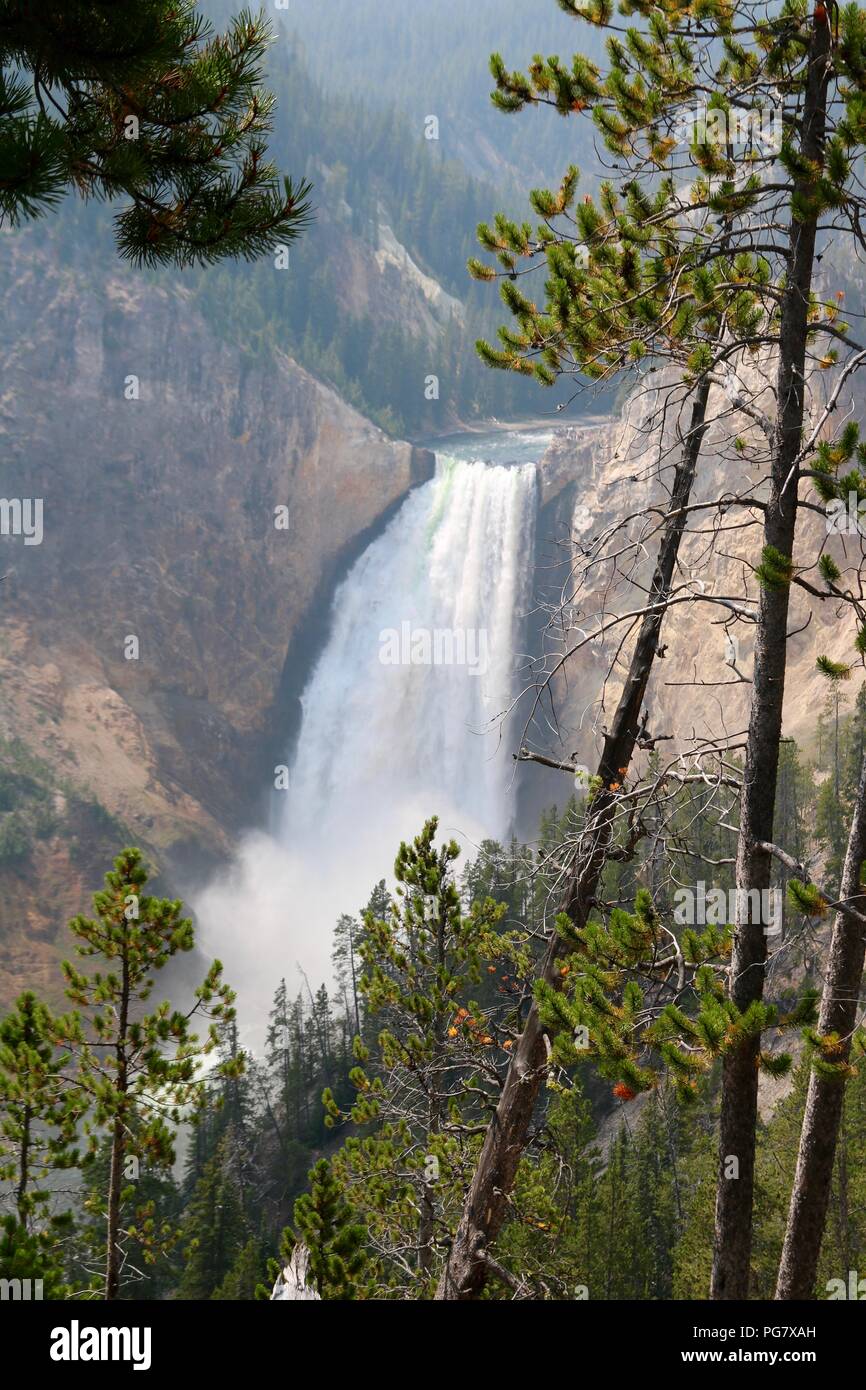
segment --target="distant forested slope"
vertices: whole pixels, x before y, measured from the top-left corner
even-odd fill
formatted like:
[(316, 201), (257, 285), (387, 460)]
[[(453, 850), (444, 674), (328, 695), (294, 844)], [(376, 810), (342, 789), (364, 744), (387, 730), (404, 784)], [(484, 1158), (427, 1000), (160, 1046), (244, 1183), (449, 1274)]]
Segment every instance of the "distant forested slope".
[(302, 38), (309, 67), (331, 89), (360, 94), (366, 104), (392, 105), (407, 115), (414, 130), (420, 132), (426, 115), (437, 115), (445, 154), (462, 159), (473, 172), (502, 179), (514, 175), (526, 186), (558, 179), (570, 161), (589, 167), (592, 163), (592, 123), (566, 120), (546, 108), (509, 118), (492, 107), (489, 98), (492, 83), (488, 68), (489, 53), (499, 50), (510, 68), (524, 68), (535, 53), (557, 54), (565, 61), (577, 50), (600, 59), (604, 35), (564, 15), (554, 0), (436, 0), (430, 4), (391, 0), (292, 0), (289, 10), (278, 15), (282, 24)]
[[(474, 339), (491, 335), (506, 316), (494, 288), (473, 282), (464, 267), (475, 246), (475, 225), (503, 206), (514, 208), (514, 196), (474, 179), (457, 161), (444, 159), (439, 149), (420, 138), (394, 110), (371, 110), (349, 96), (324, 92), (286, 42), (271, 52), (268, 76), (279, 100), (272, 148), (279, 165), (313, 180), (317, 217), (314, 229), (292, 248), (289, 274), (275, 274), (270, 261), (212, 268), (198, 277), (198, 295), (213, 325), (253, 351), (276, 345), (331, 382), (351, 401), (389, 428), (401, 433), (435, 429), (453, 419), (492, 414), (501, 417), (552, 410), (560, 396), (511, 374), (491, 373), (475, 358)], [(421, 272), (433, 278), (463, 307), (451, 320), (445, 312), (425, 330), (420, 317), (426, 306), (395, 276), (383, 281), (374, 268), (383, 225), (391, 228)], [(440, 401), (425, 400), (424, 381), (431, 372), (440, 378)]]
[[(511, 374), (489, 372), (474, 355), (474, 340), (491, 337), (507, 316), (494, 287), (471, 280), (465, 262), (476, 249), (475, 226), (501, 209), (524, 216), (523, 193), (476, 178), (438, 142), (427, 141), (395, 107), (370, 106), (315, 79), (298, 52), (297, 40), (283, 33), (267, 55), (267, 78), (277, 97), (271, 153), (281, 171), (311, 178), (316, 217), (313, 227), (291, 249), (289, 270), (280, 274), (270, 256), (252, 263), (226, 262), (203, 271), (134, 272), (182, 290), (205, 315), (215, 333), (247, 357), (264, 361), (273, 350), (283, 351), (336, 388), (342, 397), (396, 435), (431, 433), (471, 418), (551, 413), (563, 395)], [(31, 229), (55, 261), (75, 271), (78, 285), (99, 293), (106, 271), (118, 268), (108, 208), (69, 197), (60, 211)], [(382, 229), (390, 230), (413, 264), (382, 271)], [(237, 6), (222, 0), (202, 6), (219, 27)], [(425, 276), (440, 285), (447, 298), (433, 311), (420, 281)], [(439, 399), (427, 400), (424, 384), (431, 374), (439, 378)]]
[[(525, 189), (510, 177), (497, 183), (472, 176), (444, 140), (426, 141), (422, 129), (389, 99), (393, 67), (389, 64), (381, 92), (375, 82), (361, 97), (344, 88), (335, 70), (320, 80), (311, 69), (326, 67), (327, 52), (286, 32), (279, 35), (268, 56), (268, 79), (278, 99), (271, 150), (280, 168), (313, 180), (316, 227), (292, 249), (290, 274), (275, 275), (269, 260), (249, 266), (225, 264), (196, 277), (198, 297), (215, 328), (252, 352), (278, 346), (336, 386), (347, 399), (396, 433), (417, 433), (444, 427), (455, 420), (492, 415), (502, 418), (553, 410), (563, 391), (542, 392), (536, 383), (485, 369), (474, 355), (474, 339), (491, 336), (506, 317), (494, 288), (470, 280), (465, 261), (476, 250), (475, 227), (501, 209), (523, 218), (526, 214)], [(391, 281), (380, 283), (369, 269), (376, 259), (382, 226), (388, 226), (419, 268), (462, 305), (462, 315), (439, 314), (433, 332), (423, 326), (416, 302)], [(440, 400), (427, 401), (423, 383), (431, 372), (440, 378)], [(362, 14), (344, 33), (349, 56), (366, 20)], [(203, 7), (221, 24), (233, 7), (224, 0)], [(489, 78), (483, 73), (481, 108), (486, 106)], [(499, 117), (506, 128), (522, 123)]]
[[(267, 56), (267, 77), (277, 99), (271, 152), (281, 171), (313, 180), (316, 225), (291, 250), (289, 270), (278, 274), (270, 256), (251, 264), (228, 262), (205, 271), (157, 272), (160, 283), (181, 287), (221, 339), (261, 363), (274, 349), (285, 352), (338, 390), (344, 398), (396, 435), (425, 435), (476, 418), (553, 414), (567, 388), (544, 392), (535, 382), (484, 368), (474, 353), (476, 338), (494, 339), (497, 326), (508, 318), (494, 287), (470, 280), (465, 261), (476, 249), (476, 226), (500, 210), (525, 219), (527, 188), (558, 176), (579, 143), (588, 139), (589, 122), (565, 121), (547, 110), (508, 118), (489, 106), (488, 50), (499, 46), (510, 63), (521, 64), (539, 47), (548, 52), (556, 38), (564, 55), (588, 35), (548, 2), (487, 0), (470, 8), (461, 0), (440, 0), (432, 7), (334, 1), (324, 6), (293, 0), (290, 11), (272, 13), (276, 39)], [(115, 266), (110, 210), (69, 197), (58, 215), (41, 220), (35, 231), (57, 262), (75, 270), (78, 284), (98, 292), (107, 268)], [(240, 7), (240, 0), (204, 0), (200, 8), (220, 29)], [(390, 232), (407, 264), (381, 264)], [(438, 115), (440, 140), (424, 140), (423, 117)], [(446, 299), (433, 306), (424, 276), (440, 285)], [(433, 374), (439, 379), (439, 399), (428, 399), (424, 385)], [(489, 136), (489, 158), (473, 159)], [(491, 171), (485, 179), (470, 171), (473, 164)]]

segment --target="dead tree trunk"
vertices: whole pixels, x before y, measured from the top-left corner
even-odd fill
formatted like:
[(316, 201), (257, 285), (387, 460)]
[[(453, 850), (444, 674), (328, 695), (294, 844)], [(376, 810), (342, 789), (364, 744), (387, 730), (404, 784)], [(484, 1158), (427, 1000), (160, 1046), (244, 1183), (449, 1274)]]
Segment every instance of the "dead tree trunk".
[[(828, 1206), (834, 1162), (842, 1117), (846, 1077), (821, 1075), (813, 1071), (809, 1082), (798, 1156), (775, 1297), (782, 1300), (799, 1300), (812, 1298)], [(849, 1060), (852, 1036), (856, 1026), (866, 947), (866, 928), (854, 918), (841, 911), (836, 915), (823, 988), (818, 1027), (820, 1036), (837, 1035), (840, 1042), (832, 1060), (844, 1066)], [(862, 913), (866, 910), (860, 875), (866, 852), (866, 760), (863, 761), (841, 882), (840, 899)]]
[[(594, 902), (594, 895), (606, 861), (616, 808), (616, 793), (610, 788), (621, 781), (636, 746), (640, 713), (655, 655), (683, 530), (696, 467), (707, 426), (706, 415), (710, 384), (705, 376), (697, 386), (690, 421), (675, 475), (668, 520), (663, 532), (645, 613), (630, 663), (628, 674), (597, 769), (602, 785), (594, 799), (575, 857), (575, 868), (564, 907), (575, 927), (584, 927)], [(480, 1293), (488, 1274), (484, 1256), (501, 1229), (520, 1158), (526, 1145), (532, 1117), (546, 1065), (546, 1050), (537, 1006), (533, 1003), (511, 1060), (495, 1115), (489, 1125), (452, 1246), (436, 1295), (437, 1300), (471, 1300)], [(556, 989), (563, 984), (557, 966), (564, 944), (554, 935), (547, 948), (540, 977)]]
[[(755, 889), (760, 902), (770, 883), (771, 857), (759, 844), (772, 840), (787, 649), (788, 584), (773, 588), (761, 587), (757, 617), (752, 693), (740, 815), (736, 870), (737, 908), (730, 978), (730, 996), (741, 1012), (763, 995), (767, 943), (760, 910), (752, 912)], [(752, 1036), (727, 1052), (723, 1065), (718, 1178), (711, 1297), (720, 1300), (748, 1298), (750, 1264), (760, 1036)], [(807, 320), (814, 262), (817, 213), (791, 221), (789, 266), (781, 316), (777, 386), (778, 411), (772, 448), (770, 491), (765, 517), (763, 543), (789, 563), (793, 554), (799, 478), (797, 462), (802, 437)], [(822, 159), (825, 133), (830, 33), (827, 23), (814, 27), (802, 121), (801, 154), (818, 165)], [(809, 181), (798, 181), (798, 190), (806, 201), (814, 191)]]

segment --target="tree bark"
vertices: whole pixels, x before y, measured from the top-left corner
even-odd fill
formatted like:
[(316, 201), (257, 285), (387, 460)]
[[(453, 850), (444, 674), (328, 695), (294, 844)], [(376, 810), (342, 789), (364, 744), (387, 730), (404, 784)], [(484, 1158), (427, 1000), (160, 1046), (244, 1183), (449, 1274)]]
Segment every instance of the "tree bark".
[[(730, 977), (730, 996), (741, 1012), (763, 995), (767, 943), (760, 911), (753, 922), (752, 893), (770, 889), (771, 857), (759, 844), (772, 840), (786, 664), (789, 586), (761, 588), (757, 616), (752, 693), (742, 794), (736, 868), (737, 907)], [(750, 1270), (760, 1035), (748, 1038), (731, 1049), (724, 1057), (711, 1298), (721, 1300), (748, 1298)], [(791, 561), (796, 525), (799, 470), (796, 464), (802, 437), (807, 319), (814, 261), (817, 214), (797, 220), (792, 213), (788, 273), (781, 314), (777, 392), (778, 409), (773, 444), (769, 499), (765, 515), (763, 543)], [(802, 121), (801, 153), (817, 164), (822, 161), (825, 131), (830, 30), (816, 21), (813, 29)], [(807, 197), (813, 190), (809, 181), (798, 181), (797, 190)], [(728, 1168), (731, 1157), (737, 1159), (737, 1169)]]
[(121, 1195), (124, 1141), (123, 1125), (119, 1118), (114, 1121), (112, 1138), (107, 1219), (107, 1242), (106, 1255), (105, 1300), (115, 1300), (119, 1294), (121, 1252), (118, 1241), (120, 1218), (120, 1199)]
[[(794, 1181), (775, 1297), (781, 1300), (809, 1299), (814, 1297), (816, 1274), (828, 1207), (834, 1163), (843, 1112), (845, 1079), (811, 1072)], [(866, 928), (841, 911), (836, 915), (822, 994), (818, 1030), (821, 1037), (836, 1033), (840, 1041), (833, 1062), (848, 1064), (852, 1035), (856, 1027), (866, 948)], [(866, 759), (861, 770), (840, 889), (840, 899), (863, 912), (866, 904), (859, 875), (866, 855)]]
[[(643, 617), (626, 680), (597, 769), (602, 785), (594, 798), (575, 857), (575, 868), (563, 908), (576, 928), (584, 927), (594, 904), (594, 894), (606, 862), (617, 802), (612, 786), (621, 782), (636, 747), (639, 719), (655, 655), (682, 534), (699, 454), (707, 427), (706, 414), (710, 383), (706, 376), (697, 384), (688, 431), (676, 470), (670, 504), (671, 514), (663, 531), (648, 600), (653, 609)], [(488, 1273), (483, 1256), (501, 1229), (520, 1158), (524, 1151), (546, 1064), (546, 1048), (537, 1006), (533, 1003), (510, 1063), (495, 1115), (489, 1124), (452, 1247), (436, 1293), (436, 1300), (471, 1300), (479, 1295)], [(562, 986), (557, 963), (566, 947), (555, 934), (548, 944), (540, 976), (554, 989)]]
[(25, 1109), (19, 1155), (19, 1173), (15, 1191), (15, 1199), (20, 1223), (26, 1227), (28, 1214), (26, 1200), (29, 1177), (31, 1134), (33, 1115), (32, 1109), (28, 1104)]
[[(449, 1015), (440, 1009), (434, 1020), (428, 1108), (428, 1135), (438, 1135), (441, 1130), (444, 1106), (443, 1097), (440, 1086), (444, 1068), (445, 1040)], [(418, 1237), (418, 1269), (425, 1274), (430, 1274), (433, 1268), (435, 1255), (434, 1245), (435, 1223), (435, 1180), (427, 1178), (425, 1173), (421, 1198), (421, 1206)], [(440, 900), (436, 920), (436, 948), (438, 973), (444, 975), (446, 967), (446, 905)]]
[(108, 1302), (117, 1299), (120, 1291), (121, 1248), (119, 1242), (123, 1171), (126, 1143), (126, 1124), (125, 1103), (129, 1083), (126, 1047), (129, 1017), (130, 991), (130, 973), (127, 949), (125, 945), (122, 956), (122, 986), (116, 1046), (117, 1070), (116, 1090), (120, 1098), (112, 1132), (107, 1212), (105, 1298)]

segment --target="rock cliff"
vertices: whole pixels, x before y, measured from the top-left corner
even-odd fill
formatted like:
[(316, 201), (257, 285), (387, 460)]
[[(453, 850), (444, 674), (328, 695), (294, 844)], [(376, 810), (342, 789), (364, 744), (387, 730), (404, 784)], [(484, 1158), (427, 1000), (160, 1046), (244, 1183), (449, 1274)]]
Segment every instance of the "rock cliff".
[[(542, 578), (547, 618), (566, 595), (568, 620), (591, 636), (603, 614), (625, 613), (641, 605), (655, 555), (656, 539), (649, 537), (644, 561), (633, 564), (626, 547), (644, 532), (647, 508), (665, 503), (658, 472), (669, 487), (676, 441), (646, 423), (657, 397), (650, 392), (631, 402), (619, 423), (579, 425), (559, 431), (540, 464), (541, 494), (548, 516), (543, 532), (559, 541), (558, 552)], [(676, 583), (698, 599), (672, 608), (661, 632), (666, 654), (653, 673), (649, 700), (651, 729), (683, 742), (710, 734), (732, 736), (747, 727), (753, 633), (750, 621), (729, 622), (732, 612), (705, 599), (724, 597), (751, 609), (758, 588), (748, 569), (760, 562), (761, 528), (742, 529), (745, 511), (733, 507), (720, 516), (714, 509), (694, 514), (682, 546)], [(848, 663), (854, 658), (852, 621), (832, 603), (819, 603), (795, 587), (791, 596), (789, 660), (785, 707), (785, 733), (800, 739), (810, 735), (829, 687), (815, 666), (820, 653)], [(615, 627), (603, 643), (591, 642), (571, 658), (554, 683), (561, 736), (559, 755), (579, 751), (581, 759), (592, 765), (600, 745), (600, 732), (617, 699), (625, 662), (620, 656), (603, 705), (600, 701), (601, 682), (625, 630)], [(723, 418), (723, 402), (713, 393), (708, 415), (715, 420), (703, 450), (693, 498), (696, 503), (727, 495), (762, 495), (760, 481), (741, 463), (732, 464), (734, 432), (754, 429), (748, 421)], [(820, 510), (801, 511), (795, 560), (811, 567), (824, 545), (844, 570), (861, 543), (857, 538), (827, 536), (827, 520)], [(580, 550), (620, 518), (637, 518), (606, 550), (619, 558), (592, 567), (573, 605), (568, 573), (586, 564)], [(548, 638), (547, 670), (576, 639), (573, 630), (570, 643)], [(726, 632), (737, 642), (736, 671), (726, 664)], [(814, 568), (806, 576), (820, 586)]]
[(4, 815), (0, 820), (0, 973), (4, 1000), (25, 983), (40, 985), (66, 917), (86, 906), (110, 855), (125, 838), (144, 845), (162, 867), (221, 854), (263, 790), (276, 705), (297, 688), (298, 633), (309, 648), (311, 617), (362, 539), (434, 465), (429, 452), (391, 439), (286, 356), (244, 359), (212, 334), (182, 288), (161, 286), (112, 266), (103, 278), (83, 277), (35, 250), (32, 238), (3, 237), (0, 306), (7, 329), (0, 350), (0, 492), (5, 499), (42, 499), (43, 536), (36, 545), (7, 525), (0, 544), (0, 784)]

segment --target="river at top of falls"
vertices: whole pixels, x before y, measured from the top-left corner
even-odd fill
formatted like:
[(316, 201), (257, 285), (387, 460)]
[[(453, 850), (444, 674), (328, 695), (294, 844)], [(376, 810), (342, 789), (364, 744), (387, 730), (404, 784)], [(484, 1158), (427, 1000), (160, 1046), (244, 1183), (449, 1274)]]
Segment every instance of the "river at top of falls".
[(535, 477), (533, 465), (491, 466), (439, 454), (435, 478), (411, 494), (382, 535), (362, 555), (335, 594), (331, 636), (302, 697), (302, 723), (279, 835), (287, 845), (327, 831), (329, 824), (408, 803), (467, 818), (473, 828), (495, 835), (505, 833), (510, 819), (511, 760), (497, 755), (499, 723), (513, 698), (528, 595), (533, 537)]
[(438, 815), (441, 835), (458, 838), (469, 855), (482, 838), (507, 835), (513, 816), (514, 768), (507, 712), (519, 690), (527, 612), (531, 598), (536, 498), (535, 464), (550, 435), (522, 432), (463, 438), (438, 451), (435, 476), (411, 492), (381, 534), (367, 547), (338, 587), (331, 605), (329, 635), (302, 694), (302, 717), (286, 790), (281, 793), (271, 833), (247, 836), (232, 867), (195, 900), (204, 946), (222, 957), (228, 977), (260, 1012), (281, 976), (293, 976), (296, 961), (315, 982), (330, 978), (331, 931), (341, 912), (358, 913), (378, 879), (389, 879), (399, 842), (417, 835), (426, 817)]

